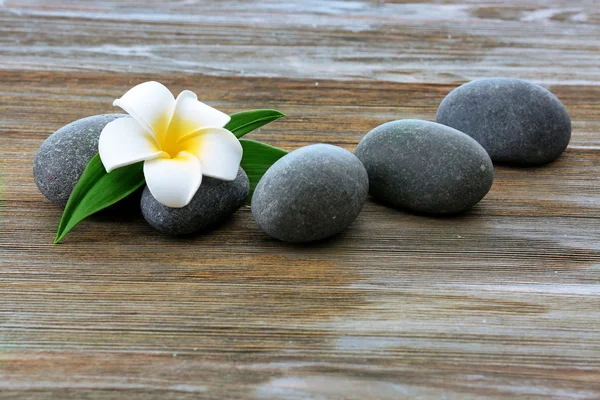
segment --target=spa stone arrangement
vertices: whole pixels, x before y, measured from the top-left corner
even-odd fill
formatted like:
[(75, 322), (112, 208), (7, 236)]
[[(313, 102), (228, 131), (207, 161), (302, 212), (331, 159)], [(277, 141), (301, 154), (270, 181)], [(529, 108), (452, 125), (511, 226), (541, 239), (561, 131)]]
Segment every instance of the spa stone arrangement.
[(412, 211), (424, 216), (462, 213), (477, 204), (491, 189), (494, 176), (493, 161), (519, 167), (545, 164), (557, 159), (567, 146), (571, 135), (571, 122), (565, 106), (547, 89), (523, 80), (508, 78), (486, 78), (467, 83), (451, 91), (439, 105), (435, 122), (411, 119), (386, 122), (366, 134), (352, 153), (342, 148), (326, 144), (314, 144), (289, 152), (239, 137), (284, 115), (273, 110), (260, 110), (228, 116), (198, 101), (193, 93), (184, 90), (175, 100), (165, 87), (153, 81), (140, 84), (114, 102), (129, 114), (96, 115), (78, 120), (56, 131), (43, 142), (35, 158), (33, 169), (35, 181), (42, 194), (55, 205), (65, 208), (57, 237), (57, 243), (83, 219), (128, 197), (125, 202), (139, 206), (146, 221), (157, 230), (166, 234), (183, 235), (208, 233), (249, 201), (257, 226), (275, 239), (297, 243), (321, 240), (340, 233), (358, 217), (369, 194), (376, 200), (393, 208)]

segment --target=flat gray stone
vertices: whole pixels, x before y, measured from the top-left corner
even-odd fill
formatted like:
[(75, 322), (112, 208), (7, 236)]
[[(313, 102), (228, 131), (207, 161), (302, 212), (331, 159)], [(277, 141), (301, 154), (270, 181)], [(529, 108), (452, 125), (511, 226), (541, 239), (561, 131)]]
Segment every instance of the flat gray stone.
[(126, 117), (126, 114), (103, 114), (84, 118), (73, 122), (61, 128), (47, 138), (40, 147), (35, 158), (33, 168), (34, 179), (41, 193), (52, 202), (61, 207), (65, 206), (72, 191), (88, 163), (98, 152), (98, 142), (100, 134), (105, 125), (118, 118)]
[(363, 163), (368, 173), (371, 195), (380, 201), (397, 208), (403, 208), (423, 213), (440, 214), (450, 214), (465, 211), (481, 200), (491, 188), (493, 180), (493, 164), (485, 150), (473, 139), (465, 134), (447, 126), (427, 121), (417, 120), (401, 120), (386, 123), (369, 132), (358, 144), (355, 154)]
[(475, 139), (486, 149), (493, 161), (502, 162), (519, 165), (539, 165), (547, 163), (559, 157), (568, 145), (571, 135), (571, 121), (566, 109), (559, 99), (548, 90), (540, 86), (520, 79), (498, 78), (490, 78), (472, 81), (457, 88), (448, 94), (439, 107), (436, 118), (437, 122), (462, 131)]
[(281, 158), (267, 171), (258, 184), (252, 197), (252, 213), (257, 224), (264, 232), (280, 240), (290, 242), (307, 242), (323, 239), (336, 234), (347, 228), (358, 216), (368, 196), (368, 178), (364, 166), (352, 153), (340, 147), (323, 144), (314, 144), (296, 150)]
[(143, 191), (141, 202), (141, 208), (143, 216), (150, 225), (161, 232), (173, 235), (184, 235), (209, 231), (223, 222), (239, 209), (245, 202), (249, 194), (250, 187), (249, 180), (244, 170), (240, 168), (234, 181), (224, 181), (203, 176), (200, 187), (188, 206), (180, 208), (171, 208), (163, 205), (154, 198), (147, 187)]

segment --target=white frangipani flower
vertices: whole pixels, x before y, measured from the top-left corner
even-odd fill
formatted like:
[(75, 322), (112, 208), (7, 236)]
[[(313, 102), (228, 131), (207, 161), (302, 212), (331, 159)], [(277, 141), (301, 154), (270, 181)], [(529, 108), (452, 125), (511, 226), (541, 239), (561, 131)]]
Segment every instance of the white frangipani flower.
[(144, 161), (144, 174), (147, 186), (154, 197), (165, 206), (177, 208), (187, 206), (201, 185), (202, 175), (228, 181), (236, 179), (242, 156), (242, 147), (238, 139), (229, 131), (223, 128), (230, 120), (229, 116), (199, 101), (194, 93), (186, 90), (180, 93), (176, 100), (166, 87), (157, 82), (145, 82), (134, 87), (113, 103), (127, 112), (133, 118), (121, 118), (108, 123), (101, 133), (99, 143), (99, 155), (107, 172), (126, 165)]

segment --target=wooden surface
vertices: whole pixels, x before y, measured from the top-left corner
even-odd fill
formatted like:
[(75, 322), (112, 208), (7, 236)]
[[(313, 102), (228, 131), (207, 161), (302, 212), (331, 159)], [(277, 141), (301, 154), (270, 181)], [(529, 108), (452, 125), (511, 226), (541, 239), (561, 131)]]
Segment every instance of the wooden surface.
[[(599, 399), (600, 391), (600, 3), (593, 1), (365, 1), (83, 1), (0, 0), (0, 172), (3, 182), (0, 197), (0, 398), (5, 399), (380, 399), (485, 399), (516, 398)], [(457, 84), (483, 76), (511, 76), (529, 79), (547, 86), (566, 104), (573, 121), (573, 140), (563, 157), (546, 167), (521, 169), (497, 166), (495, 183), (489, 195), (468, 214), (451, 218), (432, 218), (396, 211), (369, 201), (357, 221), (342, 235), (315, 245), (295, 246), (273, 241), (256, 227), (247, 206), (214, 233), (194, 238), (174, 239), (157, 234), (138, 215), (125, 218), (98, 217), (84, 223), (60, 246), (51, 245), (61, 212), (41, 196), (32, 179), (32, 160), (41, 142), (62, 125), (85, 116), (113, 111), (110, 102), (136, 83), (154, 78), (175, 91), (194, 89), (203, 100), (227, 112), (272, 106), (288, 114), (287, 118), (252, 134), (252, 138), (290, 149), (314, 142), (332, 143), (353, 150), (360, 138), (379, 123), (402, 118), (433, 119), (440, 100)]]

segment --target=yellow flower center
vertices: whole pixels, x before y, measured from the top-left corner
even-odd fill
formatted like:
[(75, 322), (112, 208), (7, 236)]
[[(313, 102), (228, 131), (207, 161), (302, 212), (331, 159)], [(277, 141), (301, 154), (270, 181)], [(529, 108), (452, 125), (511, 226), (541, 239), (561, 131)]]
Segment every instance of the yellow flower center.
[(175, 140), (174, 140), (168, 135), (167, 135), (161, 144), (160, 147), (161, 150), (169, 155), (170, 158), (175, 158), (180, 151), (184, 150), (181, 145), (181, 143), (179, 143)]
[(166, 132), (159, 136), (159, 149), (164, 152), (167, 153), (170, 158), (174, 158), (182, 151), (192, 152), (190, 148), (194, 143), (195, 141), (190, 139), (194, 136), (194, 131), (196, 131), (197, 127), (183, 122), (174, 116), (167, 127)]

